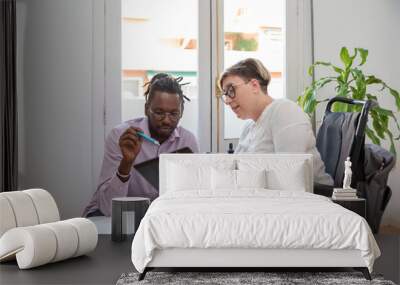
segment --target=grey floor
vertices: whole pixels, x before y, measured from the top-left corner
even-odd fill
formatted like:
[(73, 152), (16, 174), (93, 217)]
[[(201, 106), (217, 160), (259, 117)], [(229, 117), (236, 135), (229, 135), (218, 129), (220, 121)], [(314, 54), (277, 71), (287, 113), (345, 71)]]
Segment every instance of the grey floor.
[(400, 284), (400, 234), (380, 234), (375, 236), (377, 242), (381, 251), (381, 257), (377, 259), (374, 265), (374, 271), (383, 275), (386, 279), (391, 280), (397, 284)]
[[(119, 243), (115, 243), (110, 240), (110, 236), (101, 235), (96, 250), (87, 256), (84, 256), (28, 270), (19, 270), (15, 262), (11, 262), (0, 264), (0, 285), (13, 284), (115, 284), (121, 274), (125, 272), (132, 272), (134, 269), (130, 259), (130, 251), (131, 241), (129, 240)], [(382, 252), (382, 256), (376, 261), (375, 265), (374, 272), (383, 274), (386, 279), (399, 283), (400, 275), (400, 235), (378, 235), (376, 238)]]
[(91, 253), (87, 256), (83, 256), (27, 270), (18, 270), (16, 262), (0, 263), (0, 285), (17, 284), (115, 284), (121, 274), (125, 272), (132, 272), (134, 269), (130, 257), (131, 241), (126, 241), (119, 243), (112, 242), (110, 236), (106, 235), (100, 235), (96, 250)]

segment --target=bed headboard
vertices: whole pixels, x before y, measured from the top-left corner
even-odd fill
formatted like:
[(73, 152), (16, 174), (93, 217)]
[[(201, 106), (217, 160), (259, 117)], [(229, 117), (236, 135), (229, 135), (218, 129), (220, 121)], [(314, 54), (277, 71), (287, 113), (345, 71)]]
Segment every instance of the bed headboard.
[(176, 171), (176, 165), (183, 166), (185, 171), (199, 167), (209, 166), (228, 169), (240, 169), (244, 168), (251, 169), (257, 169), (259, 168), (276, 170), (283, 175), (289, 173), (292, 169), (301, 167), (304, 174), (305, 190), (311, 193), (313, 192), (313, 175), (312, 154), (294, 154), (286, 153), (284, 154), (161, 154), (159, 167), (160, 175), (159, 193), (161, 195), (167, 192), (168, 188), (166, 185), (170, 185), (171, 179), (179, 179), (179, 173), (171, 173), (171, 171)]

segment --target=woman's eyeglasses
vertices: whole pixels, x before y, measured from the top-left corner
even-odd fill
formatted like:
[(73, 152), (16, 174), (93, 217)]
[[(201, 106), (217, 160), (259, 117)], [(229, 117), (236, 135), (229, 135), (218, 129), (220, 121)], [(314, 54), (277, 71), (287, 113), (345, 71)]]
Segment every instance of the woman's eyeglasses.
[(225, 103), (227, 102), (227, 98), (232, 99), (234, 99), (236, 95), (236, 88), (243, 85), (247, 84), (250, 81), (245, 82), (236, 84), (234, 84), (228, 85), (227, 89), (225, 90), (226, 91), (222, 90), (222, 94), (220, 97)]
[(149, 111), (153, 116), (155, 120), (160, 121), (164, 120), (168, 114), (169, 119), (173, 121), (177, 121), (179, 120), (181, 116), (181, 112), (170, 112), (154, 111), (151, 109), (149, 109)]

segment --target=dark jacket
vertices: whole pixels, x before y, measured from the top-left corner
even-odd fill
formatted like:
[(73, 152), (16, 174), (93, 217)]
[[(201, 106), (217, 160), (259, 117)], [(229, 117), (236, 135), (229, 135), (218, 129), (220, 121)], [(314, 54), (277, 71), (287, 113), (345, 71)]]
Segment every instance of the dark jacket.
[(395, 156), (390, 152), (379, 146), (371, 144), (366, 144), (364, 150), (364, 173), (365, 177), (364, 181), (358, 183), (358, 195), (367, 199), (367, 220), (374, 234), (378, 232), (382, 216), (392, 194), (391, 190), (387, 185), (388, 176), (395, 164)]
[[(325, 114), (323, 123), (319, 130), (317, 138), (317, 147), (325, 164), (326, 170), (334, 179), (334, 187), (342, 187), (344, 172), (344, 162), (348, 156), (351, 156), (353, 173), (351, 186), (358, 189), (358, 196), (366, 199), (366, 218), (373, 232), (378, 232), (382, 216), (392, 194), (391, 190), (387, 185), (388, 176), (395, 163), (395, 158), (391, 153), (379, 146), (368, 144), (364, 144), (364, 138), (360, 140), (356, 143), (355, 137), (360, 113), (332, 112)], [(333, 187), (319, 184), (314, 184), (314, 193), (327, 196), (332, 196)]]

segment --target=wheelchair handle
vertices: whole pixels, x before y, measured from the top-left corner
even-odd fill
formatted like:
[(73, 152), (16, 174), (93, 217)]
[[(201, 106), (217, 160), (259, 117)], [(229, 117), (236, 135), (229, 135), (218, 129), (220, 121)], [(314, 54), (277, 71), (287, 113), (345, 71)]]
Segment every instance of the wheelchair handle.
[[(331, 113), (331, 107), (333, 103), (338, 102), (345, 103), (353, 105), (362, 105), (363, 107), (360, 114), (359, 122), (356, 129), (355, 135), (357, 140), (361, 141), (363, 139), (368, 118), (368, 114), (370, 109), (375, 107), (378, 106), (378, 102), (371, 100), (366, 100), (366, 101), (337, 96), (329, 100), (329, 101), (326, 108), (326, 113)], [(358, 144), (359, 148), (361, 144)]]
[(326, 112), (332, 112), (331, 109), (333, 103), (338, 102), (354, 105), (363, 105), (363, 112), (365, 108), (367, 112), (372, 108), (376, 106), (377, 106), (377, 102), (370, 100), (366, 100), (366, 101), (354, 99), (343, 97), (338, 96), (329, 100), (329, 101), (326, 108)]

